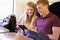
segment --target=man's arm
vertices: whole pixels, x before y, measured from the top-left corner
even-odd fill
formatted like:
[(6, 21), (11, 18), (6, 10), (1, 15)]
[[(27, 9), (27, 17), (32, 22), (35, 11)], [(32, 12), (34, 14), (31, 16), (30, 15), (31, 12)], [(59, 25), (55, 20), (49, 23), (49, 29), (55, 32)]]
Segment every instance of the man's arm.
[(52, 27), (52, 30), (53, 34), (48, 34), (49, 38), (53, 40), (58, 40), (60, 32), (59, 29), (60, 31), (60, 27)]

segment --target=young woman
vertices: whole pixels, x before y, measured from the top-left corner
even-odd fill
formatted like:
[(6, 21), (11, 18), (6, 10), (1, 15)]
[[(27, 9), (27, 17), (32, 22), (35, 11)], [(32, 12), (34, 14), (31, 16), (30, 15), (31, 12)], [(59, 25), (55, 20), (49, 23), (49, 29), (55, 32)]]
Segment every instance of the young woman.
[(31, 29), (33, 27), (32, 24), (35, 17), (36, 11), (35, 4), (32, 2), (28, 2), (25, 7), (25, 11), (24, 12), (20, 17), (18, 22), (20, 25), (24, 25), (29, 29)]

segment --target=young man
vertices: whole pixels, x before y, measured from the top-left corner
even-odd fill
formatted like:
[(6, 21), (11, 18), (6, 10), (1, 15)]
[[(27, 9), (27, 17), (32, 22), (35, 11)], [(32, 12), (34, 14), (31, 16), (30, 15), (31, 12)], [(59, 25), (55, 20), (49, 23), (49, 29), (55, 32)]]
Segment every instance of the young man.
[(49, 4), (48, 0), (40, 0), (38, 1), (37, 2), (37, 6), (36, 4), (37, 8), (37, 9), (39, 13), (41, 16), (36, 19), (35, 22), (35, 26), (37, 27), (37, 31), (48, 35), (50, 39), (54, 40), (58, 40), (59, 33), (60, 27), (60, 19), (55, 15), (50, 12), (49, 11), (48, 6), (49, 8)]

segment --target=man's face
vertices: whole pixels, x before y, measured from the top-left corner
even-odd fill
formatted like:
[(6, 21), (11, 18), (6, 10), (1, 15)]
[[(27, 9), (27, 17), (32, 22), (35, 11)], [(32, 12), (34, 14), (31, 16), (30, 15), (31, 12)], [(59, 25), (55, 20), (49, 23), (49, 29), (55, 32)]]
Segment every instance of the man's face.
[(33, 8), (30, 6), (26, 6), (26, 13), (30, 16), (32, 16), (34, 12), (34, 8)]
[(46, 11), (45, 6), (46, 5), (42, 5), (41, 3), (37, 5), (37, 9), (39, 13), (41, 16), (45, 14), (45, 9)]

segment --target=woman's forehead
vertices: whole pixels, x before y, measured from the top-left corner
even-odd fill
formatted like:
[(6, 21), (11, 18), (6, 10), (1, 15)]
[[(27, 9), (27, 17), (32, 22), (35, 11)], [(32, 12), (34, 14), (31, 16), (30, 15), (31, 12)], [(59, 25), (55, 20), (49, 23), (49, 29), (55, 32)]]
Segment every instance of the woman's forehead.
[(26, 6), (26, 9), (35, 9), (31, 6)]

